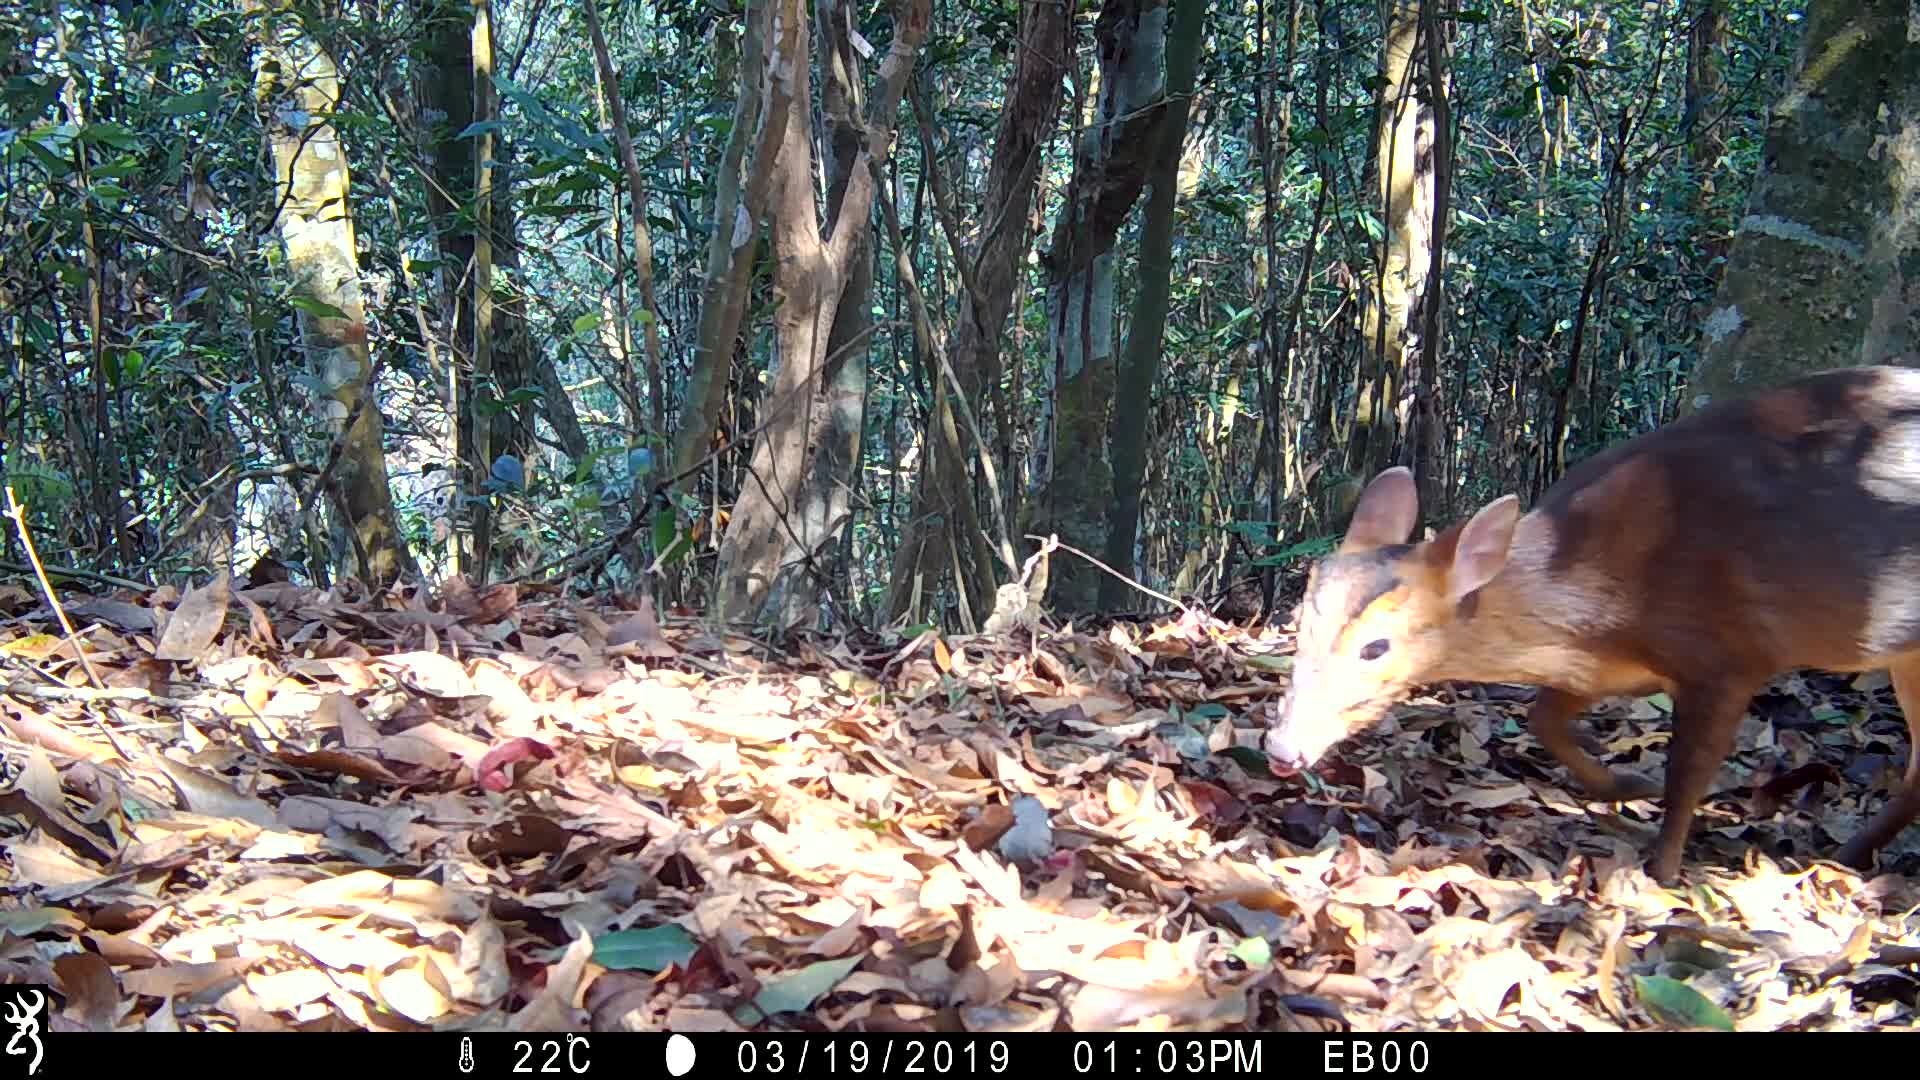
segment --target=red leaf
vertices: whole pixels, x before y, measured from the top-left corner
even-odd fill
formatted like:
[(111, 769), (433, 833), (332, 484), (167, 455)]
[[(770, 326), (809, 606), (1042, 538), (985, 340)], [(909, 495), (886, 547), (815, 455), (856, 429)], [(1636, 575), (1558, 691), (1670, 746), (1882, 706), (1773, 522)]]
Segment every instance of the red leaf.
[(554, 751), (542, 742), (526, 737), (517, 737), (495, 747), (485, 754), (477, 765), (475, 770), (483, 787), (490, 791), (501, 792), (512, 787), (512, 778), (505, 769), (513, 763), (531, 757), (542, 760), (554, 757)]

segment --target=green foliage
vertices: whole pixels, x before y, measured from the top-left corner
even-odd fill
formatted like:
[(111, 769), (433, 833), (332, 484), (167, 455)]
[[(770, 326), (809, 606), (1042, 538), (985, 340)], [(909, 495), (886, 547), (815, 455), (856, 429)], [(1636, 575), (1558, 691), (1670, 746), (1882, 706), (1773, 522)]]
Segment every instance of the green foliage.
[(5, 467), (5, 482), (14, 490), (15, 498), (47, 520), (55, 520), (69, 508), (76, 495), (76, 488), (69, 477), (56, 468), (39, 462), (18, 460), (16, 456), (10, 455)]
[(596, 936), (593, 940), (592, 961), (611, 970), (635, 970), (658, 972), (674, 965), (685, 966), (699, 945), (684, 927), (673, 922), (658, 926), (617, 931)]
[(1640, 1001), (1660, 1021), (1677, 1026), (1732, 1031), (1737, 1030), (1733, 1020), (1727, 1012), (1684, 981), (1665, 976), (1636, 975), (1634, 982)]
[(1316, 559), (1321, 558), (1332, 552), (1338, 541), (1336, 537), (1325, 536), (1307, 539), (1291, 544), (1251, 562), (1251, 566), (1260, 567), (1286, 565), (1300, 559)]
[[(351, 211), (393, 486), (405, 528), (424, 552), (445, 551), (453, 480), (507, 508), (527, 546), (555, 554), (593, 543), (641, 512), (652, 554), (684, 571), (704, 566), (688, 528), (750, 484), (745, 457), (771, 403), (770, 250), (764, 244), (729, 379), (728, 448), (661, 509), (635, 506), (633, 447), (664, 454), (692, 363), (720, 157), (734, 122), (741, 6), (637, 3), (601, 9), (642, 175), (658, 311), (641, 304), (633, 260), (635, 218), (579, 9), (536, 4), (497, 9), (497, 116), (446, 135), (494, 138), (495, 183), (511, 195), (495, 214), (496, 347), (550, 361), (588, 447), (562, 453), (551, 383), (512, 377), (458, 387), (469, 414), (537, 428), (517, 482), (456, 461), (448, 386), (468, 268), (440, 242), (478, 227), (472, 201), (436, 210), (427, 151), (437, 121), (412, 106), (444, 24), (459, 38), (471, 10), (449, 3), (306, 10), (299, 25), (340, 69), (342, 102), (331, 118), (352, 171)], [(331, 448), (324, 361), (301, 336), (303, 320), (345, 314), (294, 289), (273, 223), (276, 197), (258, 107), (250, 14), (194, 0), (66, 7), (62, 49), (45, 0), (0, 0), (0, 396), (11, 480), (31, 486), (37, 506), (72, 510), (47, 555), (83, 564), (135, 556), (163, 571), (190, 568), (212, 546), (177, 536), (237, 462), (321, 464)], [(1450, 510), (1537, 485), (1555, 399), (1567, 392), (1571, 458), (1648, 428), (1672, 414), (1716, 280), (1718, 248), (1739, 211), (1798, 34), (1796, 6), (1728, 3), (1720, 96), (1688, 104), (1685, 6), (1558, 4), (1476, 4), (1443, 13), (1455, 152), (1438, 379)], [(1358, 0), (1301, 5), (1298, 44), (1287, 56), (1287, 6), (1269, 0), (1211, 12), (1178, 211), (1162, 374), (1147, 412), (1150, 444), (1137, 568), (1148, 584), (1203, 584), (1222, 570), (1283, 564), (1327, 550), (1316, 492), (1350, 469), (1344, 454), (1365, 345), (1357, 329), (1385, 229), (1373, 166), (1379, 6)], [(924, 144), (910, 103), (882, 173), (937, 340), (946, 341), (965, 301), (948, 228), (971, 247), (999, 220), (982, 201), (1021, 29), (1013, 0), (941, 0), (913, 83), (931, 122)], [(938, 375), (921, 353), (890, 236), (873, 234), (872, 332), (848, 360), (865, 366), (863, 435), (846, 530), (823, 552), (851, 618), (870, 619), (885, 594), (910, 505)], [(1064, 123), (1036, 149), (1043, 185), (1035, 248), (977, 411), (1011, 522), (1050, 462), (1051, 333), (1039, 284), (1090, 83), (1094, 7), (1079, 21)], [(293, 489), (279, 478), (231, 487), (242, 548), (284, 541)], [(1137, 235), (1121, 231), (1115, 345), (1127, 334)], [(856, 5), (862, 36), (884, 50), (891, 15)], [(657, 388), (640, 346), (651, 326), (666, 350)], [(1722, 137), (1717, 161), (1690, 158), (1701, 124)], [(984, 473), (970, 460), (980, 517), (993, 528)], [(1567, 381), (1583, 292), (1582, 371)], [(86, 315), (96, 282), (102, 299), (98, 349)], [(148, 529), (123, 546), (126, 521)]]

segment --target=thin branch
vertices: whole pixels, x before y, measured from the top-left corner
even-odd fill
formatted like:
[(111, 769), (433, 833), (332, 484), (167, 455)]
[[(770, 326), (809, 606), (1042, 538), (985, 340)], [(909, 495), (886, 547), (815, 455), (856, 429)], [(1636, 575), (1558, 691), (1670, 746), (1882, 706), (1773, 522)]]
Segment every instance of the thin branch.
[[(12, 485), (7, 485), (6, 490), (9, 515), (14, 521), (19, 536), (32, 564), (44, 597), (57, 618), (81, 666), (95, 687), (104, 689), (106, 684), (92, 664), (87, 651), (80, 641), (64, 608), (59, 602), (40, 560), (25, 520), (24, 508), (18, 503)], [(134, 760), (118, 742), (111, 729), (96, 717), (92, 717), (109, 743), (120, 757), (129, 761)]]

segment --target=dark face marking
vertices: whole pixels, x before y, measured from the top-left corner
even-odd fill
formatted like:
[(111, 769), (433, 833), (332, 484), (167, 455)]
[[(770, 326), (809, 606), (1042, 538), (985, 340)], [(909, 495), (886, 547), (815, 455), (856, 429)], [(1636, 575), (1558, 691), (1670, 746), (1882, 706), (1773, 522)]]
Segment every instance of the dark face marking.
[(1308, 586), (1306, 618), (1301, 619), (1302, 645), (1317, 646), (1330, 643), (1340, 630), (1357, 618), (1378, 599), (1405, 584), (1396, 571), (1396, 563), (1411, 550), (1411, 545), (1393, 545), (1367, 551), (1331, 554), (1316, 567)]
[(1264, 743), (1270, 762), (1282, 772), (1308, 767), (1334, 743), (1369, 724), (1381, 712), (1398, 683), (1391, 655), (1399, 625), (1389, 608), (1398, 605), (1407, 586), (1396, 564), (1413, 549), (1407, 544), (1364, 551), (1335, 553), (1316, 565), (1303, 600), (1291, 687), (1281, 706), (1279, 723), (1266, 734)]

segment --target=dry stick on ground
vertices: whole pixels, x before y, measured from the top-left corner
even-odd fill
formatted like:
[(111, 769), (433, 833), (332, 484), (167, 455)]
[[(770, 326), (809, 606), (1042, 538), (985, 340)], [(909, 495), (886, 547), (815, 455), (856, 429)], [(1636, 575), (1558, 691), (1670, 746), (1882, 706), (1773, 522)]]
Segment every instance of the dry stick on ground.
[(29, 697), (44, 700), (67, 700), (84, 702), (103, 701), (145, 702), (172, 707), (186, 707), (196, 704), (187, 700), (154, 693), (146, 688), (101, 688), (71, 687), (62, 685), (40, 686), (21, 681), (7, 683), (3, 692), (11, 696)]
[[(9, 515), (12, 519), (48, 604), (55, 614), (84, 671), (96, 688), (106, 689), (104, 682), (92, 665), (63, 607), (59, 602), (44, 569), (24, 519), (24, 509), (17, 501), (12, 485), (7, 485), (6, 490)], [(129, 761), (134, 760), (118, 742), (110, 727), (88, 713), (119, 757)]]

